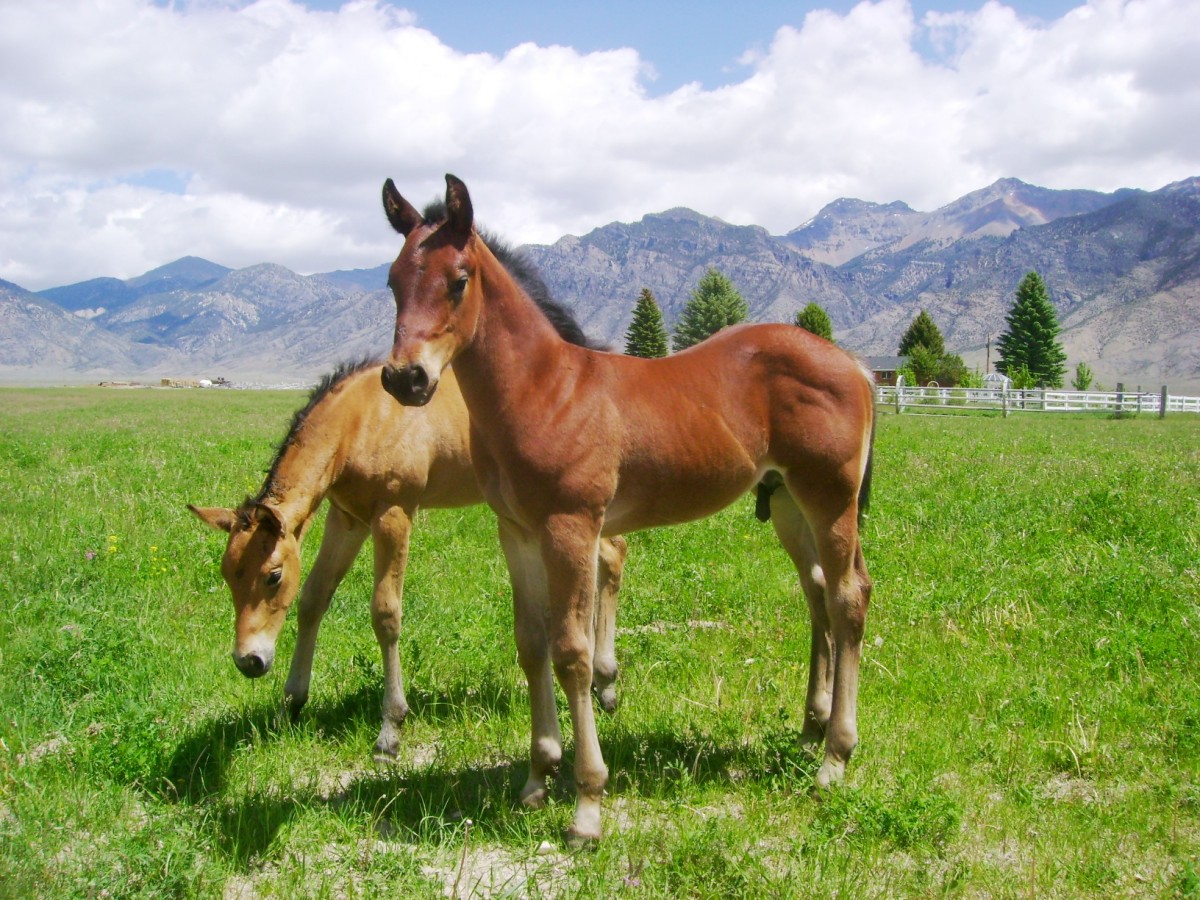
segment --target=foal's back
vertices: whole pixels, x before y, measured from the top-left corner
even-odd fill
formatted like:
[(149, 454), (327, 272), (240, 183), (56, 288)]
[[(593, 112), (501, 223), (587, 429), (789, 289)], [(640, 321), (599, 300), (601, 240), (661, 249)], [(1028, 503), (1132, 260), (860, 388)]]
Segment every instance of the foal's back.
[(616, 356), (605, 361), (610, 370), (603, 375), (608, 401), (594, 428), (615, 444), (608, 464), (617, 466), (618, 478), (607, 516), (607, 529), (627, 530), (694, 519), (723, 508), (751, 488), (768, 471), (792, 472), (827, 489), (836, 485), (852, 494), (862, 474), (872, 417), (872, 397), (869, 377), (852, 355), (792, 325), (749, 325), (727, 328), (686, 351), (658, 361)]

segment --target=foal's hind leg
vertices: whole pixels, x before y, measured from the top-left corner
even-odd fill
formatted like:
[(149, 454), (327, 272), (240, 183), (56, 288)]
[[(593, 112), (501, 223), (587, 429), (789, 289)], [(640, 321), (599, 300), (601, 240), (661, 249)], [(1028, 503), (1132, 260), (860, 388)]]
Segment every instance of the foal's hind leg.
[(336, 589), (352, 564), (367, 535), (367, 528), (331, 504), (327, 513), (323, 538), (315, 563), (303, 586), (298, 603), (298, 627), (296, 643), (284, 691), (286, 707), (293, 721), (297, 719), (308, 698), (316, 643), (319, 627)]
[(804, 749), (815, 756), (819, 750), (831, 712), (833, 689), (833, 642), (826, 607), (824, 574), (820, 566), (812, 532), (792, 497), (786, 490), (777, 490), (771, 497), (771, 520), (779, 540), (795, 565), (807, 603), (811, 625), (811, 648), (804, 720), (801, 739)]
[(614, 713), (617, 707), (616, 681), (618, 668), (615, 653), (615, 623), (617, 599), (627, 552), (627, 543), (622, 536), (601, 539), (599, 543), (595, 621), (595, 649), (593, 663), (593, 690), (605, 712)]
[(843, 779), (846, 764), (857, 742), (857, 702), (858, 680), (865, 621), (871, 593), (871, 584), (859, 542), (856, 504), (850, 503), (839, 515), (823, 523), (818, 519), (814, 524), (813, 533), (826, 583), (825, 607), (833, 643), (833, 676), (831, 709), (825, 732), (825, 758), (815, 778), (818, 789)]

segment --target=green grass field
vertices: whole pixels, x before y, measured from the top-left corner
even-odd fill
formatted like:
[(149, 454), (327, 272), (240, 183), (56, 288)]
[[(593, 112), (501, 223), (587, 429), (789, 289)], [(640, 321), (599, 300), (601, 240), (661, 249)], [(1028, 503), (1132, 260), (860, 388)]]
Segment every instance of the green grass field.
[[(232, 606), (217, 567), (225, 541), (186, 513), (185, 503), (232, 505), (257, 488), (300, 394), (8, 389), (0, 397), (0, 896), (582, 896), (587, 897), (1200, 896), (1200, 417), (1110, 419), (1085, 417), (937, 418), (882, 416), (878, 427), (875, 490), (864, 546), (875, 584), (860, 690), (860, 744), (844, 786), (818, 801), (808, 793), (813, 765), (798, 752), (809, 630), (793, 571), (748, 499), (703, 523), (634, 535), (618, 617), (621, 709), (598, 724), (612, 776), (601, 848), (570, 854), (562, 841), (574, 794), (564, 776), (548, 809), (530, 813), (514, 806), (527, 767), (528, 709), (513, 643), (507, 578), (487, 509), (423, 512), (412, 549), (401, 649), (411, 709), (398, 766), (376, 768), (370, 752), (378, 728), (381, 668), (369, 621), (370, 567), (364, 555), (340, 589), (319, 642), (311, 700), (298, 726), (282, 725), (276, 716), (294, 633), (294, 616), (281, 638), (276, 669), (260, 681), (245, 680), (231, 663)], [(319, 525), (306, 541), (306, 562), (316, 554)]]

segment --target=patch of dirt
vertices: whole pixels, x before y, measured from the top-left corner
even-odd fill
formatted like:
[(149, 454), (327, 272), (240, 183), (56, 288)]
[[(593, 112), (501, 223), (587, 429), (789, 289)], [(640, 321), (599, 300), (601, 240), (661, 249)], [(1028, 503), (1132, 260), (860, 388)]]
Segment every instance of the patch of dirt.
[(1046, 799), (1056, 802), (1075, 802), (1091, 805), (1095, 804), (1100, 798), (1099, 792), (1095, 785), (1090, 780), (1074, 777), (1065, 772), (1054, 775), (1041, 789), (1041, 795)]
[(489, 898), (499, 896), (569, 896), (577, 887), (571, 873), (572, 856), (544, 841), (539, 847), (531, 852), (486, 845), (465, 847), (465, 852), (453, 859), (444, 859), (421, 867), (426, 876), (442, 884), (444, 897)]
[(617, 635), (643, 634), (647, 633), (662, 634), (672, 631), (684, 631), (725, 630), (729, 627), (727, 623), (718, 621), (690, 620), (684, 624), (677, 623), (655, 622), (640, 626), (618, 627), (616, 631)]
[(18, 766), (30, 765), (45, 757), (59, 752), (68, 746), (69, 742), (66, 737), (58, 736), (33, 748), (26, 753), (17, 755), (16, 759)]

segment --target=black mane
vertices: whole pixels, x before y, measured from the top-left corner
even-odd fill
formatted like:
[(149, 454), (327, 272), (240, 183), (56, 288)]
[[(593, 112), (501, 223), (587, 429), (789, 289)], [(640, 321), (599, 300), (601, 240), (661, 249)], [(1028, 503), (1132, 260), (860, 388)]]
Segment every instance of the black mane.
[[(590, 339), (585, 333), (572, 312), (562, 304), (554, 299), (536, 267), (529, 259), (502, 239), (481, 229), (479, 235), (486, 245), (534, 302), (562, 338), (572, 344), (595, 350), (610, 350), (608, 346)], [(445, 220), (447, 213), (444, 201), (436, 200), (424, 207), (423, 216), (427, 224), (434, 225)]]
[(381, 360), (373, 358), (366, 358), (356, 361), (339, 363), (334, 370), (324, 375), (312, 390), (304, 406), (294, 413), (286, 435), (279, 445), (262, 486), (257, 496), (247, 501), (251, 503), (263, 503), (272, 492), (278, 468), (286, 451), (294, 444), (298, 432), (314, 408), (337, 386), (350, 377), (368, 368), (382, 364)]

